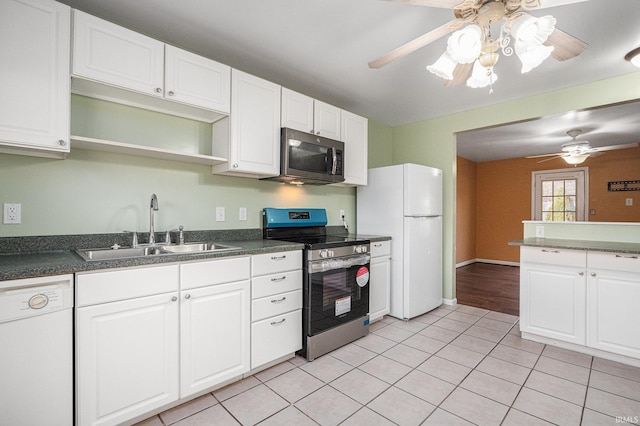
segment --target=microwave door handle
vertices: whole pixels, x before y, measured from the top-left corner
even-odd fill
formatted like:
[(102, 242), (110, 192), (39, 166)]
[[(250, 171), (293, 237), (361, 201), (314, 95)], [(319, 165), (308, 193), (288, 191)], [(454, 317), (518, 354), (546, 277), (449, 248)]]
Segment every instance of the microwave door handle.
[(337, 169), (337, 150), (334, 148), (330, 148), (330, 150), (332, 157), (332, 162), (331, 173), (332, 175), (336, 175)]

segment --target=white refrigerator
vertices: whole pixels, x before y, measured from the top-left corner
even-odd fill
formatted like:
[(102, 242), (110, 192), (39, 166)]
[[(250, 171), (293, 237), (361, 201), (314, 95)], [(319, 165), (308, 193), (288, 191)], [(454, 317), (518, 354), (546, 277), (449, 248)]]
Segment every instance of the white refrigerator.
[(442, 170), (415, 164), (403, 164), (392, 166), (369, 169), (367, 186), (359, 186), (357, 192), (357, 233), (362, 234), (391, 235), (391, 272), (390, 295), (390, 316), (402, 319), (410, 319), (432, 310), (441, 305), (442, 299)]

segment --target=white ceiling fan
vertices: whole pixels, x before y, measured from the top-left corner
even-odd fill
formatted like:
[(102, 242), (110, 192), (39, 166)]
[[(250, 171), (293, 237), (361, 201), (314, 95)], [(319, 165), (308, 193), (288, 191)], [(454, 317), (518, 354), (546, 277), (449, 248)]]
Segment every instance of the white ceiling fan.
[[(379, 68), (397, 59), (401, 58), (446, 35), (453, 32), (448, 40), (446, 52), (433, 64), (427, 67), (429, 71), (447, 80), (444, 86), (453, 86), (466, 82), (469, 87), (484, 87), (493, 83), (498, 78), (492, 69), (499, 58), (498, 49), (505, 56), (511, 56), (514, 52), (522, 62), (522, 73), (527, 72), (541, 63), (550, 55), (557, 60), (562, 61), (578, 56), (586, 49), (586, 43), (556, 28), (555, 24), (556, 20), (551, 15), (537, 18), (524, 11), (540, 9), (582, 2), (588, 0), (387, 0), (395, 2), (431, 7), (452, 9), (456, 18), (397, 48), (368, 64), (370, 68)], [(491, 35), (492, 27), (500, 24), (498, 37)]]
[(561, 152), (549, 154), (536, 155), (525, 157), (526, 158), (535, 158), (550, 157), (537, 162), (539, 163), (560, 158), (564, 159), (569, 164), (575, 165), (580, 164), (586, 160), (590, 156), (596, 156), (605, 151), (621, 149), (634, 148), (640, 146), (638, 143), (623, 144), (592, 148), (588, 141), (579, 141), (575, 139), (584, 132), (580, 129), (573, 129), (566, 132), (572, 139), (572, 141), (566, 143), (561, 146)]

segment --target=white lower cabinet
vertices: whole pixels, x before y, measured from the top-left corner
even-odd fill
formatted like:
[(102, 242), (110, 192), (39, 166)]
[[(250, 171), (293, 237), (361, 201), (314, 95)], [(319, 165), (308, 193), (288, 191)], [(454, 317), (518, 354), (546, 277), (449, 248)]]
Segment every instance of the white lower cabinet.
[(370, 282), (369, 287), (370, 302), (369, 303), (369, 310), (370, 320), (373, 321), (380, 319), (390, 311), (390, 241), (382, 241), (378, 242), (371, 242)]
[(251, 365), (251, 369), (257, 368), (293, 353), (302, 348), (302, 255), (300, 250), (291, 252), (271, 253), (252, 256)]
[(605, 357), (620, 356), (640, 359), (640, 335), (637, 331), (640, 323), (637, 319), (637, 303), (640, 298), (640, 260), (639, 255), (581, 250), (547, 249), (532, 247), (521, 247), (520, 284), (520, 327), (524, 337), (539, 336), (573, 344), (572, 349), (580, 350), (580, 346), (590, 353)]
[(77, 274), (76, 283), (76, 396), (77, 421), (78, 425), (113, 425), (122, 423), (208, 388), (242, 375), (250, 369), (250, 262), (247, 256), (174, 265), (133, 268)]
[(111, 425), (118, 424), (179, 399), (179, 346), (178, 266), (164, 266), (159, 267), (79, 274), (76, 280), (76, 408), (78, 425)]
[(249, 257), (244, 257), (186, 264), (181, 265), (180, 345), (181, 351), (181, 397), (185, 397), (239, 376), (248, 371), (250, 366), (250, 298)]
[(640, 256), (620, 253), (589, 252), (587, 256), (589, 268), (588, 273), (588, 294), (587, 319), (589, 331), (588, 336), (588, 345), (595, 348), (608, 351), (635, 358), (640, 358), (640, 320), (638, 320), (638, 303), (640, 299)]

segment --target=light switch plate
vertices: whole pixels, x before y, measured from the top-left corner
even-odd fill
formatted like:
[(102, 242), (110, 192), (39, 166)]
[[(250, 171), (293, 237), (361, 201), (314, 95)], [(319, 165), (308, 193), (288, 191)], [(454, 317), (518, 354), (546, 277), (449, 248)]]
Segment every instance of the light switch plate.
[(536, 238), (544, 238), (544, 226), (542, 225), (536, 225)]
[(225, 221), (225, 208), (223, 207), (216, 207), (216, 221)]

